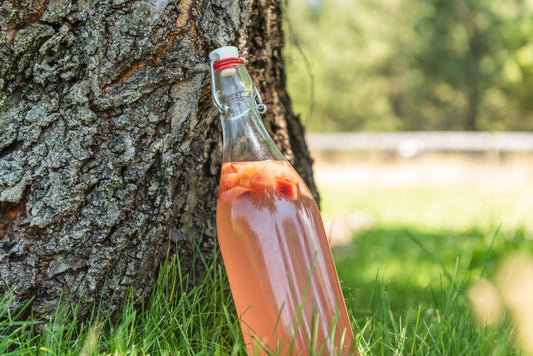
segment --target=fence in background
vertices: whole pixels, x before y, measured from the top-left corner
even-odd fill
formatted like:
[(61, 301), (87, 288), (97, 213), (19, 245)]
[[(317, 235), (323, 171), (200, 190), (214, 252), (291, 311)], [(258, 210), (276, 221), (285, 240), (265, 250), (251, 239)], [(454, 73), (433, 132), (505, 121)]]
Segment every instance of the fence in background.
[(502, 152), (533, 152), (533, 133), (524, 132), (441, 132), (413, 131), (415, 132), (390, 132), (368, 133), (310, 133), (306, 135), (307, 141), (310, 149), (320, 151), (395, 151), (404, 157), (412, 157), (427, 151), (440, 152), (485, 152), (489, 151)]

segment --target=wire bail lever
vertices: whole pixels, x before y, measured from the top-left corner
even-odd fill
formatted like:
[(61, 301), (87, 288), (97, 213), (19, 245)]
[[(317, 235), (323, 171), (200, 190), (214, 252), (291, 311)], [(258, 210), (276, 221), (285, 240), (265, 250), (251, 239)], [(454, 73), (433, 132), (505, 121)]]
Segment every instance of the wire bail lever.
[[(229, 109), (228, 105), (222, 103), (218, 97), (220, 90), (216, 90), (214, 85), (215, 81), (214, 64), (217, 60), (213, 59), (210, 59), (210, 69), (211, 81), (213, 84), (213, 88), (211, 91), (214, 104), (218, 109), (220, 113), (224, 115)], [(254, 83), (253, 88), (254, 92), (253, 96), (256, 103), (256, 108), (259, 114), (264, 114), (267, 110), (267, 106), (263, 102), (260, 93)]]
[(227, 104), (222, 104), (218, 97), (219, 92), (220, 91), (215, 89), (215, 80), (214, 67), (214, 63), (217, 61), (211, 58), (210, 63), (210, 72), (212, 85), (212, 89), (211, 91), (213, 100), (216, 107), (218, 108), (219, 112), (223, 115), (227, 112), (229, 108)]
[(254, 94), (254, 98), (256, 99), (257, 103), (256, 102), (256, 107), (259, 113), (259, 114), (263, 114), (267, 111), (267, 107), (263, 102), (260, 94), (255, 84), (253, 84)]

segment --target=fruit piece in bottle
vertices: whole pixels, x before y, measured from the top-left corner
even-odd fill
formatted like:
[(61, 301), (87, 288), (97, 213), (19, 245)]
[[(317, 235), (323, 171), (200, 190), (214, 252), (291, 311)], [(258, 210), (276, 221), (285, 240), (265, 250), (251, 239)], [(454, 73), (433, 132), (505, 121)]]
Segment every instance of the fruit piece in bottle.
[(223, 162), (217, 206), (217, 226), (219, 243), (247, 349), (251, 355), (278, 352), (282, 355), (289, 354), (307, 355), (311, 352), (327, 355), (336, 354), (348, 355), (356, 354), (353, 334), (332, 258), (318, 208), (306, 185), (287, 161)]

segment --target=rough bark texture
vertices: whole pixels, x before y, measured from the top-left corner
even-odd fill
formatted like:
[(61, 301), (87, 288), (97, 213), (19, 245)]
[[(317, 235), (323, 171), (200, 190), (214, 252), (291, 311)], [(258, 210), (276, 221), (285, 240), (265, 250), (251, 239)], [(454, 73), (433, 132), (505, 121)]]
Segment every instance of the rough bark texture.
[(136, 296), (148, 295), (160, 263), (170, 245), (175, 245), (184, 262), (191, 253), (194, 240), (199, 241), (202, 251), (210, 254), (216, 241), (215, 211), (221, 156), (221, 130), (217, 112), (211, 102), (207, 58), (209, 51), (224, 44), (238, 45), (269, 109), (264, 118), (276, 141), (315, 192), (309, 155), (303, 138), (303, 129), (291, 110), (286, 90), (282, 57), (281, 5), (279, 0), (249, 1), (221, 0), (147, 0), (3, 0), (0, 8), (0, 294), (13, 287), (19, 304), (33, 299), (31, 309), (49, 316), (54, 310), (62, 293), (89, 306), (97, 302), (111, 311), (119, 307), (126, 290), (133, 283)]

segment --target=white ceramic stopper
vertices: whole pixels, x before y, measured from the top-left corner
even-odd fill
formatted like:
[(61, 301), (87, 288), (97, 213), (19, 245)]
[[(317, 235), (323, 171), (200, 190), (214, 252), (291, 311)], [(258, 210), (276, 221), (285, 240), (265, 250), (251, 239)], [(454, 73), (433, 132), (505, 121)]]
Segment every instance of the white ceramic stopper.
[(209, 56), (210, 60), (215, 61), (217, 61), (228, 58), (238, 58), (238, 48), (234, 46), (225, 46), (216, 49), (210, 52)]

